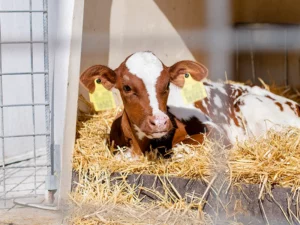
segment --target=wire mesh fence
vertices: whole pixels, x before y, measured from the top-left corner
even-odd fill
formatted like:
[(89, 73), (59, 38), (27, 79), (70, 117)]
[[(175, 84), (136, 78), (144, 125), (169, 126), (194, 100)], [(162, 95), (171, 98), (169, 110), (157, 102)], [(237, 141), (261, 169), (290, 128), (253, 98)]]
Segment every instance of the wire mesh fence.
[(15, 207), (12, 200), (16, 198), (34, 197), (45, 193), (45, 180), (47, 175), (51, 175), (51, 140), (50, 136), (51, 130), (51, 126), (49, 87), (48, 42), (48, 17), (47, 0), (30, 0), (26, 1), (19, 1), (17, 5), (9, 1), (2, 1), (0, 7), (0, 90), (0, 140), (0, 149), (1, 153), (0, 160), (0, 208), (10, 208)]

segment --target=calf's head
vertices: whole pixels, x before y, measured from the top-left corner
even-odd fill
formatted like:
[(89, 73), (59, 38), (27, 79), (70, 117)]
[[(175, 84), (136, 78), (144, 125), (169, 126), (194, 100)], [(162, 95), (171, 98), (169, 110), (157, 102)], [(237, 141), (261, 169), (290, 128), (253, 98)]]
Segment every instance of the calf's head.
[(94, 81), (100, 82), (107, 89), (117, 88), (120, 92), (123, 102), (125, 111), (130, 122), (131, 127), (139, 139), (146, 137), (150, 139), (160, 138), (166, 135), (173, 127), (170, 119), (167, 114), (167, 102), (169, 94), (169, 88), (170, 82), (179, 87), (183, 87), (184, 83), (184, 75), (189, 72), (195, 80), (199, 81), (207, 76), (207, 69), (202, 65), (198, 63), (190, 61), (181, 61), (176, 63), (170, 67), (165, 66), (152, 52), (138, 52), (128, 57), (117, 69), (113, 70), (105, 66), (99, 65), (93, 66), (87, 69), (80, 77), (81, 83), (92, 93), (95, 89)]

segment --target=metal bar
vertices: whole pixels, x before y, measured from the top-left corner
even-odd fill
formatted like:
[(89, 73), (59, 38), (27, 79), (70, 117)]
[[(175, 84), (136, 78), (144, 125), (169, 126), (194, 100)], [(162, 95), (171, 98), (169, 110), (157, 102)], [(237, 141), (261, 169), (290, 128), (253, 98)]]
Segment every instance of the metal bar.
[[(20, 172), (21, 169), (19, 167), (19, 170), (11, 172), (11, 173), (8, 177), (16, 179), (14, 178), (21, 178), (25, 176), (12, 176), (14, 175), (19, 172)], [(41, 175), (37, 175), (37, 177), (43, 177), (43, 178), (47, 175), (45, 174)], [(12, 184), (8, 183), (6, 184), (10, 185)], [(45, 167), (47, 166), (49, 165), (45, 165)], [(42, 181), (37, 181), (40, 182)], [(16, 169), (15, 167), (14, 169)], [(2, 179), (1, 177), (0, 179)], [(45, 182), (44, 180), (43, 182)]]
[[(40, 195), (29, 194), (27, 195), (22, 196), (14, 197), (0, 198), (0, 201), (5, 200), (3, 201), (8, 200), (18, 199), (27, 198), (34, 198), (39, 196)], [(3, 209), (8, 209), (6, 208), (0, 208)], [(17, 205), (12, 206), (14, 207)]]
[[(43, 16), (43, 35), (45, 43), (44, 44), (44, 71), (49, 71), (48, 52), (48, 14), (44, 13)], [(51, 141), (50, 136), (49, 134), (46, 138), (46, 143), (47, 159), (47, 163), (51, 165)], [(49, 103), (49, 74), (44, 74), (45, 94), (45, 101)], [(45, 110), (46, 128), (46, 132), (50, 134), (50, 109), (49, 105), (45, 106)], [(43, 0), (43, 9), (44, 11), (48, 11), (48, 4), (47, 0)], [(49, 175), (53, 175), (53, 165), (52, 165), (48, 172)]]
[[(21, 192), (26, 192), (24, 191), (29, 192), (34, 192), (35, 189), (33, 188), (26, 188), (28, 189), (15, 190), (7, 192), (10, 194), (10, 195)], [(28, 185), (32, 184), (32, 182), (28, 183), (30, 182), (24, 182), (20, 184), (24, 185)], [(42, 185), (46, 183), (44, 182), (39, 182), (39, 186), (41, 183)], [(1, 201), (1, 197), (0, 199)]]
[(252, 76), (252, 80), (253, 84), (255, 84), (256, 78), (255, 62), (254, 56), (253, 45), (252, 31), (250, 29), (249, 33), (250, 31), (250, 54), (251, 62)]
[(0, 10), (0, 13), (47, 13), (47, 11), (43, 10)]
[[(27, 165), (23, 166), (12, 166), (6, 167), (6, 170), (13, 169), (18, 169), (29, 168), (33, 168), (36, 166), (34, 165)], [(40, 164), (42, 165), (37, 164), (36, 167), (51, 167), (51, 164)], [(1, 169), (1, 165), (0, 167)]]
[(262, 30), (265, 29), (283, 29), (283, 27), (287, 28), (288, 29), (297, 29), (300, 27), (299, 24), (295, 23), (276, 23), (278, 24), (272, 23), (258, 23), (246, 22), (244, 23), (235, 23), (234, 26), (235, 28), (242, 29)]
[(235, 30), (236, 42), (235, 58), (235, 66), (236, 72), (236, 76), (235, 78), (239, 81), (240, 81), (239, 66), (239, 33), (236, 31)]
[(298, 59), (298, 77), (300, 77), (300, 56)]
[[(19, 183), (11, 182), (13, 183), (7, 182), (7, 185), (12, 185), (10, 186), (14, 185), (17, 185)], [(25, 181), (27, 182), (23, 182), (23, 184), (29, 184), (29, 185), (33, 183), (32, 181)], [(45, 183), (45, 181), (37, 181), (37, 183)], [(24, 191), (24, 189), (22, 190), (15, 190), (15, 192), (22, 191)], [(16, 178), (15, 176), (14, 178)]]
[[(3, 42), (0, 42), (0, 44), (43, 44), (46, 42), (44, 41), (12, 41), (6, 42), (7, 41)], [(31, 12), (30, 15), (32, 15)]]
[(287, 86), (289, 85), (289, 81), (288, 66), (288, 54), (287, 39), (287, 31), (285, 28), (284, 35), (284, 46), (285, 50), (284, 55), (284, 61), (285, 77), (285, 85)]
[(42, 71), (40, 72), (22, 72), (8, 73), (0, 73), (0, 76), (9, 75), (25, 75), (38, 74), (45, 75), (43, 74), (48, 74), (48, 71), (44, 71), (44, 72)]
[(5, 135), (0, 136), (0, 138), (4, 139), (5, 138), (11, 138), (22, 137), (26, 137), (41, 136), (50, 136), (50, 134), (48, 133), (41, 133), (39, 134), (31, 134), (17, 135), (9, 135), (3, 136)]
[(20, 107), (35, 106), (45, 106), (50, 104), (48, 103), (30, 103), (26, 104), (14, 104), (0, 105), (1, 108), (10, 107)]
[(54, 109), (54, 91), (55, 77), (53, 72), (52, 77), (52, 85), (51, 92), (52, 90), (51, 97), (51, 102), (50, 109), (52, 113), (51, 114), (51, 122), (50, 131), (51, 129), (50, 135), (51, 140), (51, 145), (50, 147), (52, 151), (51, 152), (51, 166), (52, 164), (51, 171), (52, 176), (58, 168), (56, 163), (58, 163), (57, 160), (55, 162), (55, 158), (57, 159), (56, 155), (54, 154), (58, 154), (59, 145), (55, 145), (54, 136), (54, 116), (55, 118)]
[[(6, 188), (5, 179), (6, 175), (5, 158), (5, 144), (4, 139), (3, 137), (1, 141), (2, 145), (2, 164), (3, 178), (4, 176), (3, 183), (4, 199), (6, 196)], [(0, 105), (3, 105), (3, 91), (2, 76), (0, 76)], [(3, 107), (1, 107), (1, 135), (4, 136), (4, 120)], [(2, 73), (2, 47), (0, 44), (0, 73)], [(0, 19), (0, 43), (1, 41), (2, 32), (1, 21), (1, 17)], [(6, 207), (6, 201), (4, 201), (4, 207)]]
[[(21, 192), (27, 192), (31, 193), (34, 192), (35, 189), (33, 188), (29, 188), (31, 189), (17, 190), (9, 191), (8, 193), (13, 196), (14, 197), (8, 197), (7, 200), (11, 198), (13, 198), (11, 199), (17, 198), (12, 195), (16, 194), (19, 194)], [(27, 183), (22, 183), (22, 184), (18, 186), (20, 186), (24, 184), (29, 184)], [(0, 200), (2, 200), (5, 198), (1, 198), (0, 196)], [(33, 194), (36, 195), (38, 194)]]
[[(54, 143), (51, 143), (52, 139), (51, 140), (51, 133), (53, 136), (53, 130), (51, 130), (50, 123), (50, 119), (53, 124), (53, 113), (55, 112), (51, 112), (51, 110), (49, 106), (45, 106), (46, 122), (46, 130), (48, 133), (50, 129), (50, 136), (46, 137), (47, 158), (47, 162), (51, 164), (50, 168), (48, 168), (48, 173), (47, 180), (51, 182), (47, 185), (46, 186), (48, 197), (46, 197), (47, 201), (50, 205), (54, 203), (54, 195), (56, 191), (56, 185), (52, 183), (55, 182), (56, 178), (53, 179), (54, 175)], [(45, 71), (49, 71), (48, 46), (48, 16), (47, 14), (43, 14), (44, 18), (44, 40), (46, 41), (44, 45), (44, 69)], [(49, 74), (44, 74), (45, 80), (45, 101), (49, 103)], [(44, 10), (48, 10), (48, 4), (47, 0), (43, 0), (43, 4)]]
[[(35, 104), (35, 98), (34, 93), (35, 95), (34, 88), (34, 76), (35, 75), (31, 74), (31, 88), (32, 104), (32, 120), (33, 130), (34, 134), (36, 132), (35, 119), (35, 107), (34, 102)], [(34, 69), (33, 66), (33, 43), (37, 43), (33, 41), (33, 34), (32, 17), (32, 13), (31, 11), (29, 15), (30, 23), (30, 49), (31, 67), (31, 71), (32, 73)], [(33, 137), (33, 144), (34, 162), (35, 167), (34, 170), (34, 190), (35, 190), (34, 194), (36, 194), (36, 171), (37, 173), (36, 166), (36, 139), (34, 135)], [(32, 0), (29, 0), (29, 7), (32, 12)]]
[[(9, 191), (8, 193), (12, 194), (13, 193), (17, 193), (26, 191), (27, 192), (32, 192), (36, 189), (32, 188), (28, 188), (30, 189), (25, 189), (17, 190)], [(24, 182), (23, 181), (22, 185), (25, 184), (29, 185), (28, 184), (30, 185), (31, 183), (26, 182), (28, 183)], [(0, 196), (0, 200), (4, 200), (1, 198)], [(17, 184), (12, 184), (15, 185)], [(43, 183), (45, 183), (44, 181)]]
[[(24, 158), (24, 160), (22, 159), (17, 159), (13, 162), (6, 162), (6, 169), (8, 169), (14, 167), (20, 167), (33, 165), (32, 163), (32, 159), (34, 158), (27, 159), (29, 158)], [(42, 159), (46, 155), (41, 155), (43, 156), (37, 156), (37, 159), (41, 160), (42, 162), (39, 163), (39, 165), (47, 165), (44, 161), (46, 160)], [(19, 172), (20, 171), (16, 171), (11, 173), (7, 172), (6, 175), (7, 178), (12, 177), (14, 174)], [(3, 177), (0, 177), (0, 182), (1, 184), (1, 179), (3, 179)], [(41, 176), (41, 175), (37, 175), (37, 176)], [(19, 176), (15, 176), (13, 177), (17, 177)], [(43, 176), (47, 176), (45, 175), (43, 175)]]

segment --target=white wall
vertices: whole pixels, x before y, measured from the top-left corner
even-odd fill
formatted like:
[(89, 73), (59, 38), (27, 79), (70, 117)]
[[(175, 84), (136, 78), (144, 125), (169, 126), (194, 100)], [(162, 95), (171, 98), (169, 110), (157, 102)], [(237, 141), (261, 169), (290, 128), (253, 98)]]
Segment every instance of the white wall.
[[(214, 14), (212, 0), (208, 1), (191, 0), (187, 1), (179, 0), (102, 0), (101, 2), (97, 0), (85, 1), (85, 12), (84, 17), (82, 50), (81, 73), (90, 66), (97, 64), (107, 65), (114, 69), (120, 65), (126, 57), (135, 52), (149, 50), (155, 53), (162, 61), (165, 65), (170, 66), (180, 60), (194, 60), (202, 63), (207, 66), (210, 71), (210, 78), (214, 80), (221, 79), (225, 79), (225, 70), (230, 78), (230, 53), (227, 48), (229, 39), (222, 36), (227, 30), (230, 24), (230, 7), (225, 0), (217, 14), (209, 17), (209, 13)], [(85, 91), (81, 86), (80, 91), (84, 96), (88, 96)], [(223, 33), (219, 35), (220, 27)], [(218, 0), (214, 0), (213, 3), (218, 3)], [(208, 20), (212, 19), (213, 23)]]
[(199, 1), (195, 0), (189, 1), (181, 1), (179, 0), (171, 1), (133, 0), (120, 0), (116, 1), (110, 0), (104, 0), (100, 2), (96, 0), (90, 0), (85, 2), (85, 8), (82, 51), (81, 72), (91, 65), (100, 64), (108, 65), (113, 68), (117, 67), (127, 56), (137, 51), (151, 50), (167, 65), (171, 65), (179, 60), (186, 59), (197, 60), (206, 63), (207, 59), (205, 50), (205, 36), (202, 32), (205, 28), (204, 1)]
[(146, 0), (138, 1), (113, 1), (112, 5), (110, 25), (109, 64), (112, 68), (116, 68), (126, 57), (135, 52), (149, 50), (155, 53), (166, 65), (170, 65), (182, 59), (196, 60), (186, 45), (179, 34), (154, 1), (144, 1)]

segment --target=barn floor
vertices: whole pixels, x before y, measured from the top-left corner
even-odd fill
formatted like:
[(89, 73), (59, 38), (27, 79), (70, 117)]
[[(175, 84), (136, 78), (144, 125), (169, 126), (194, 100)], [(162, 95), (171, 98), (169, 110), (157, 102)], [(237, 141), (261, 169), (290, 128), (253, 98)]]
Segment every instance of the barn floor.
[[(62, 213), (58, 211), (51, 211), (21, 206), (13, 202), (15, 201), (25, 204), (34, 201), (36, 203), (40, 203), (44, 200), (45, 186), (45, 178), (47, 174), (47, 167), (34, 167), (34, 165), (46, 165), (47, 161), (47, 156), (44, 151), (37, 151), (37, 155), (36, 160), (33, 159), (32, 154), (24, 155), (14, 159), (8, 160), (5, 169), (5, 177), (2, 168), (0, 171), (0, 225), (51, 225), (62, 224), (63, 218)], [(24, 197), (31, 197), (28, 199)]]
[(12, 200), (16, 198), (21, 198), (25, 196), (30, 196), (43, 195), (45, 192), (45, 178), (47, 174), (47, 167), (34, 167), (34, 165), (45, 165), (47, 162), (47, 156), (44, 154), (38, 154), (36, 160), (31, 157), (26, 158), (25, 156), (18, 160), (11, 163), (5, 167), (5, 177), (3, 170), (0, 170), (0, 209), (11, 209), (15, 207), (15, 205)]
[(51, 211), (33, 208), (16, 207), (11, 210), (0, 210), (0, 225), (58, 225), (63, 224), (63, 216), (61, 212), (57, 211)]

